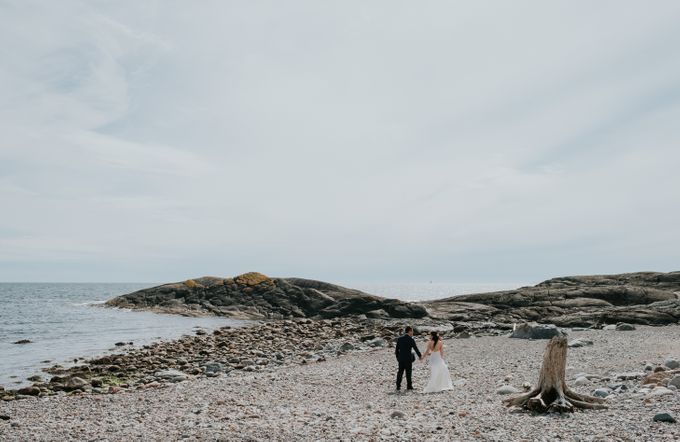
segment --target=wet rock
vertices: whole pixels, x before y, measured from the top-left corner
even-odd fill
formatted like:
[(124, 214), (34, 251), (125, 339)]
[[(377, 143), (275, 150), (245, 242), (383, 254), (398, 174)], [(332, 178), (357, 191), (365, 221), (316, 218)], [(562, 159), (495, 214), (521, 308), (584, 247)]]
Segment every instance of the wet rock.
[(41, 392), (39, 388), (35, 386), (28, 386), (30, 387), (25, 387), (18, 390), (17, 389), (17, 393), (21, 395), (32, 396), (38, 396)]
[(35, 382), (41, 382), (43, 381), (42, 377), (38, 375), (35, 375), (28, 378), (27, 379), (28, 381)]
[(0, 416), (0, 420), (4, 420), (6, 421), (10, 420), (10, 416), (8, 415), (3, 415), (5, 414), (1, 415)]
[(23, 339), (13, 342), (13, 344), (17, 344), (20, 345), (32, 343), (32, 341), (28, 339)]

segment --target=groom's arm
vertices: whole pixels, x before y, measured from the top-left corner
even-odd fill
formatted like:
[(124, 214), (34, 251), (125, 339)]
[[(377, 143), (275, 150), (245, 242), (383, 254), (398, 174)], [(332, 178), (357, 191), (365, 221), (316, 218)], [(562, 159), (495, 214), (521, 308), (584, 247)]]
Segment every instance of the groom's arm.
[(395, 356), (398, 360), (399, 356), (399, 340), (397, 340), (395, 344)]
[(415, 339), (411, 338), (412, 342), (412, 345), (415, 351), (419, 358), (422, 358), (422, 356), (417, 346)]

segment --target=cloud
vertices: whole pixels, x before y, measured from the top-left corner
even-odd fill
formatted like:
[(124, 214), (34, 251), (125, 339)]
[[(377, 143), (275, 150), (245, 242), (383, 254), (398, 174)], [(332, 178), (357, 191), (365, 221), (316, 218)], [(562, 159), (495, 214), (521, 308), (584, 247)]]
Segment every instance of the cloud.
[(680, 99), (680, 33), (676, 28), (680, 7), (674, 2), (657, 2), (653, 8), (633, 2), (569, 3), (455, 4), (440, 2), (422, 5), (388, 3), (323, 5), (302, 1), (281, 6), (275, 2), (239, 3), (208, 2), (200, 8), (180, 2), (102, 3), (73, 1), (56, 3), (0, 2), (0, 131), (0, 202), (10, 210), (0, 220), (1, 280), (172, 280), (204, 274), (228, 275), (248, 270), (340, 280), (536, 280), (560, 274), (613, 272), (645, 269), (676, 270), (679, 212), (676, 203)]

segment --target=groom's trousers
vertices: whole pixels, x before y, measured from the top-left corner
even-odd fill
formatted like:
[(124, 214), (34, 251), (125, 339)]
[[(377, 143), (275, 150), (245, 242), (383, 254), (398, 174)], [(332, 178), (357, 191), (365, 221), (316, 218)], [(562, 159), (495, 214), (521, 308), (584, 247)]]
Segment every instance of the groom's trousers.
[(413, 389), (412, 382), (412, 361), (405, 362), (399, 361), (399, 366), (397, 378), (397, 389), (400, 389), (404, 372), (405, 371), (406, 373), (407, 389)]

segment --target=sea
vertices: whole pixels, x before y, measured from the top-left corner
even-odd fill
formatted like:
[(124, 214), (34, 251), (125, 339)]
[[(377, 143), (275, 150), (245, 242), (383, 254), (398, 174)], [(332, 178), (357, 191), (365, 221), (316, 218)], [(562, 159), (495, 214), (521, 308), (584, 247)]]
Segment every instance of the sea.
[[(137, 347), (157, 341), (169, 340), (193, 333), (198, 328), (213, 329), (228, 325), (234, 327), (246, 325), (250, 322), (216, 317), (189, 317), (102, 307), (105, 300), (141, 289), (157, 285), (152, 283), (0, 283), (0, 384), (6, 388), (15, 388), (29, 384), (28, 377), (43, 374), (42, 370), (57, 363), (66, 366), (74, 363), (74, 358), (87, 358), (119, 351), (115, 344), (119, 342), (131, 342)], [(505, 283), (346, 283), (342, 285), (377, 295), (409, 301), (437, 299), (471, 293), (476, 293), (514, 288), (527, 284)], [(31, 340), (29, 344), (14, 344), (21, 340)]]

